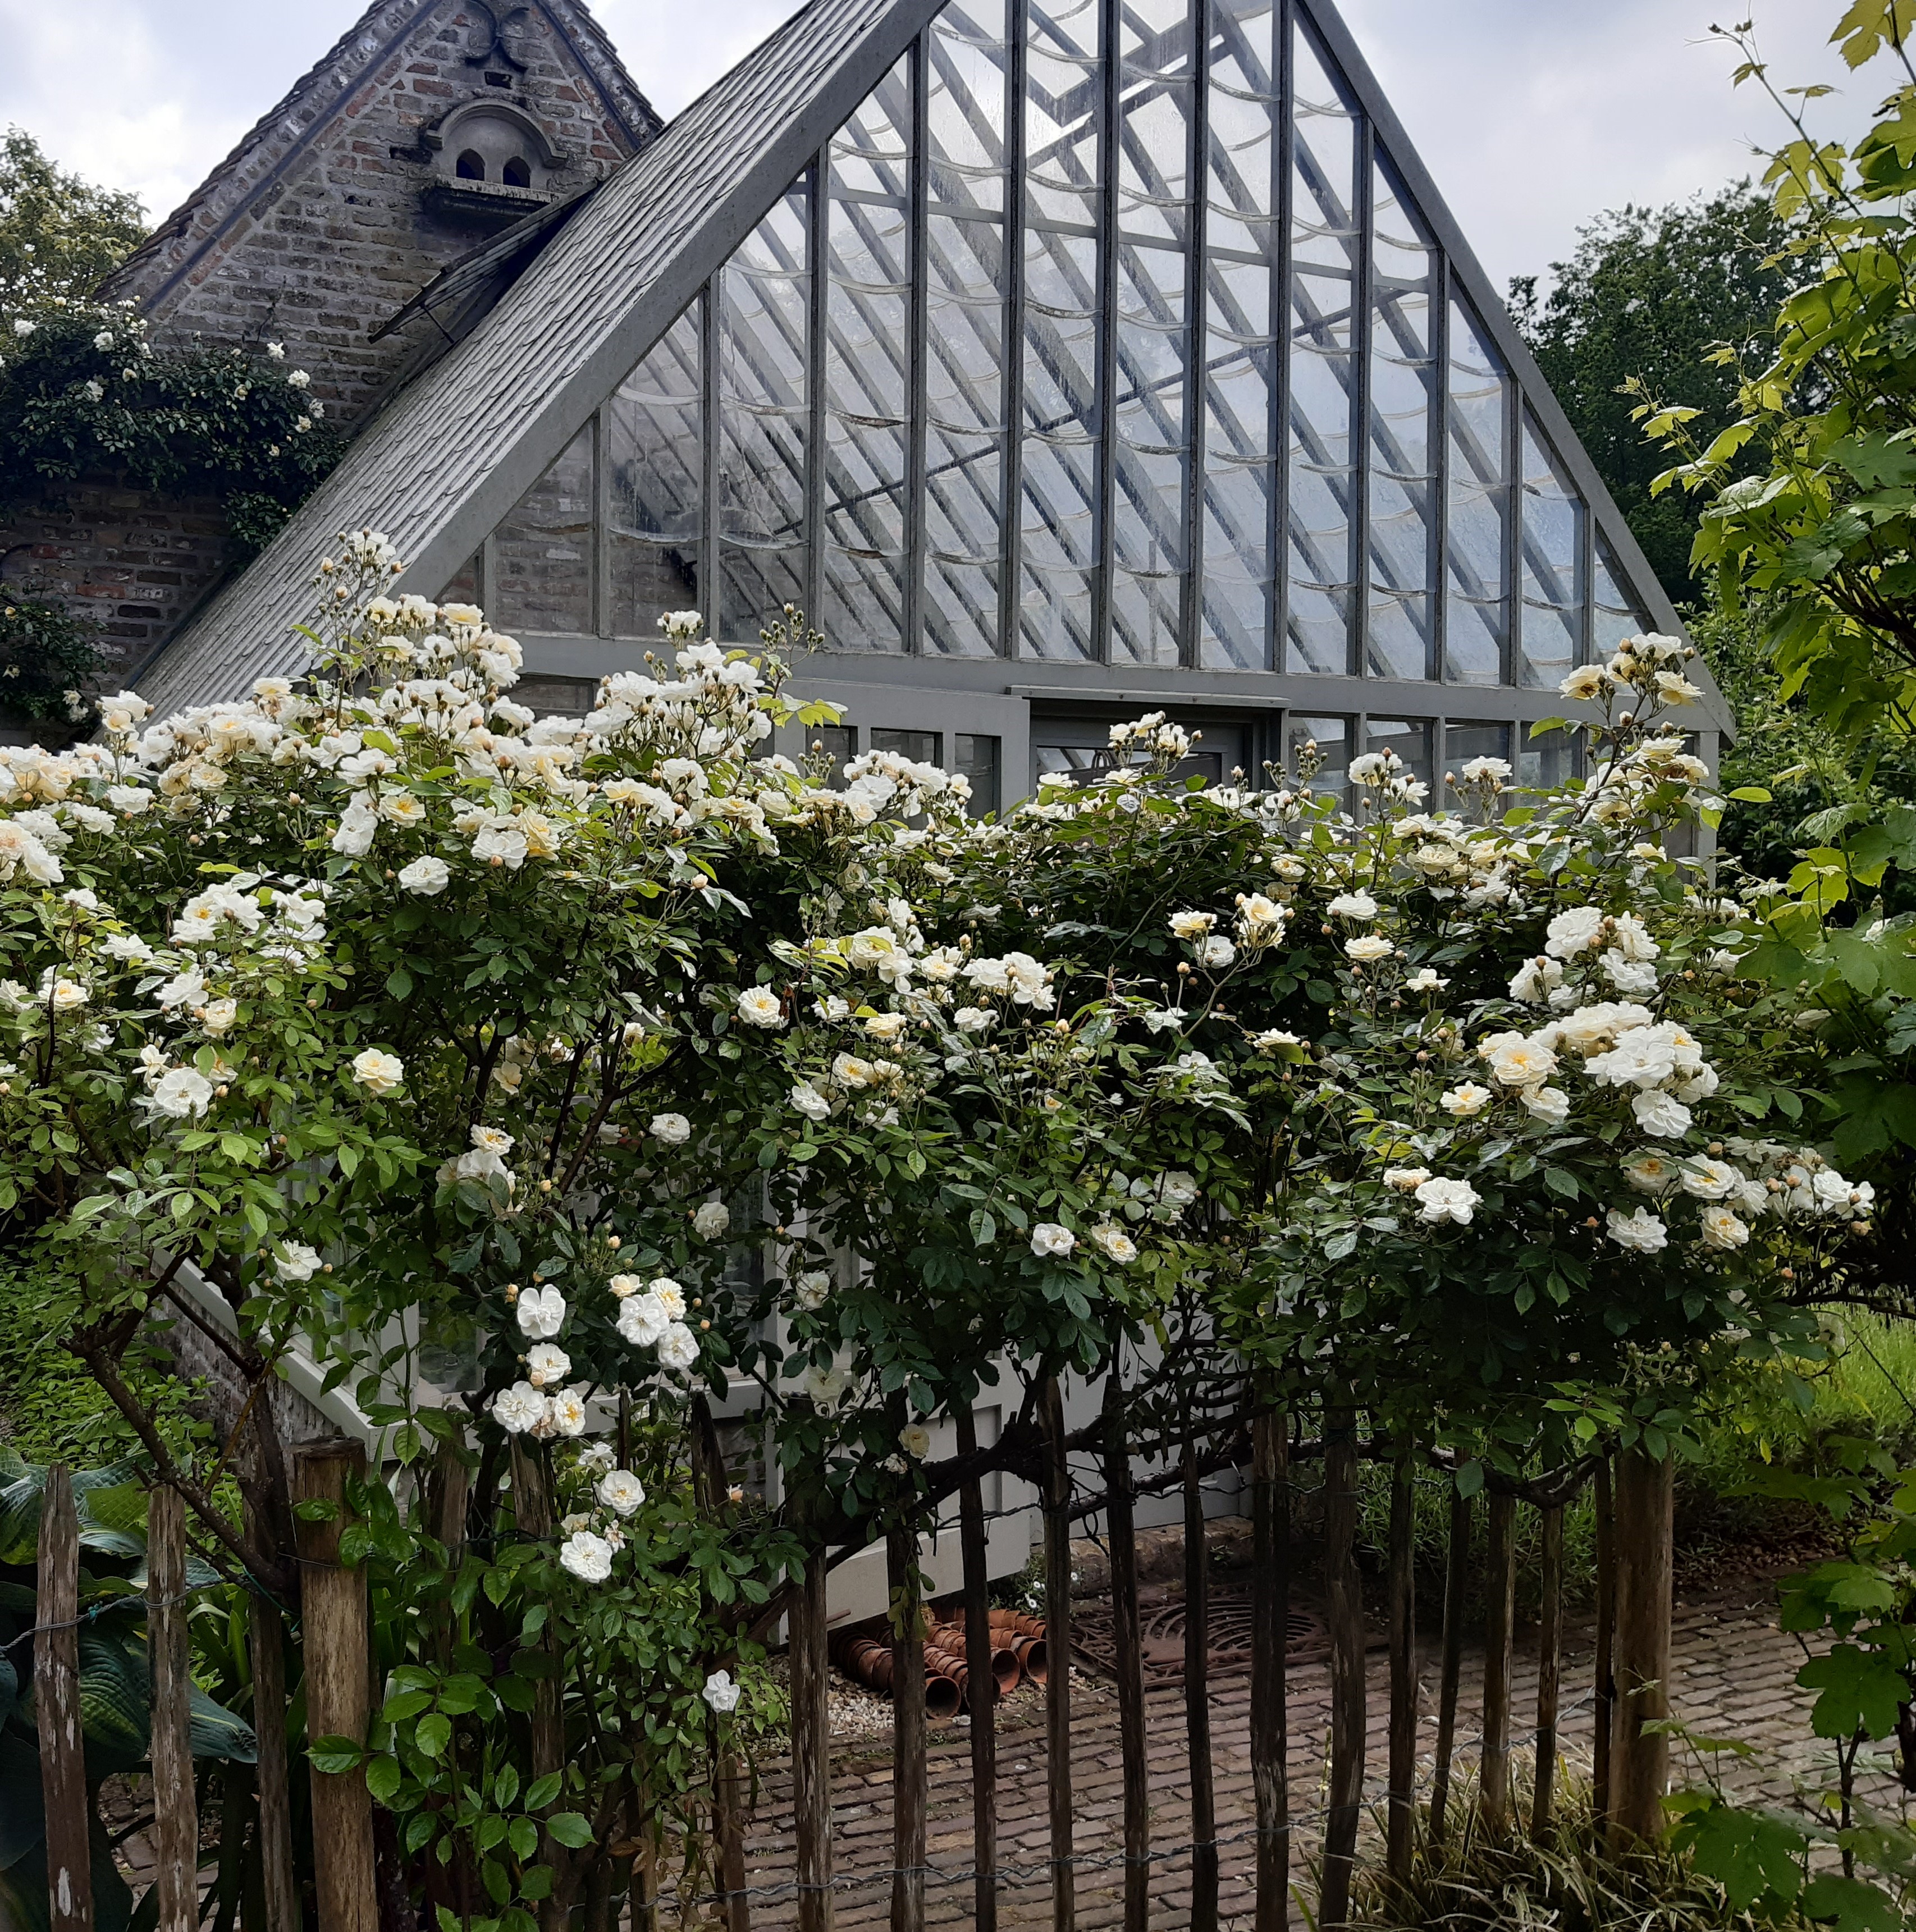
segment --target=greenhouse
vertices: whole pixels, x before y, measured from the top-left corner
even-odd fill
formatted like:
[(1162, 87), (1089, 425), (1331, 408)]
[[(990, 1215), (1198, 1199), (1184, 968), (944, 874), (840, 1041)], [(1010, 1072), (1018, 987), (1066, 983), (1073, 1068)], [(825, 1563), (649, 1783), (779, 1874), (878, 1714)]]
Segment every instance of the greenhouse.
[[(339, 470), (275, 544), (147, 670), (140, 688), (161, 704), (214, 700), (299, 662), (304, 644), (270, 626), (336, 529), (372, 520), (413, 562), (405, 588), (478, 601), (524, 644), (534, 704), (583, 711), (597, 678), (639, 662), (665, 611), (697, 609), (720, 638), (745, 644), (794, 606), (826, 640), (799, 668), (798, 688), (846, 707), (823, 742), (839, 758), (887, 748), (965, 770), (982, 806), (1008, 803), (1044, 772), (1089, 769), (1117, 718), (1157, 706), (1203, 732), (1190, 769), (1215, 780), (1314, 752), (1329, 783), (1360, 749), (1391, 747), (1426, 781), (1475, 756), (1510, 757), (1533, 782), (1562, 775), (1524, 728), (1560, 708), (1560, 679), (1632, 633), (1679, 622), (1339, 19), (1314, 0), (815, 0), (600, 187), (530, 218), (532, 265), (362, 433)], [(435, 316), (458, 308), (518, 230), (415, 298)], [(1697, 736), (1710, 760), (1728, 716), (1713, 689)]]

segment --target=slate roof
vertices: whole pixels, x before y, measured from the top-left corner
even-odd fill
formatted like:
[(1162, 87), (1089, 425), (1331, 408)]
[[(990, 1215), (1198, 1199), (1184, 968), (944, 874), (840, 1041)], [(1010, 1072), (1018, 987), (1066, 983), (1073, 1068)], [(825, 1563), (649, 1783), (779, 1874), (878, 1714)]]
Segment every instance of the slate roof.
[[(375, 0), (365, 14), (245, 135), (206, 178), (106, 280), (101, 292), (110, 300), (131, 297), (150, 311), (164, 302), (312, 140), (331, 125), (393, 51), (428, 16), (450, 4), (450, 0)], [(582, 0), (529, 0), (574, 50), (598, 92), (607, 116), (635, 151), (656, 136), (664, 122), (627, 72), (611, 41)]]
[(303, 668), (307, 647), (291, 628), (309, 614), (316, 561), (342, 528), (371, 526), (388, 534), (412, 568), (400, 586), (433, 594), (452, 575), (724, 260), (746, 232), (936, 12), (941, 0), (812, 0), (606, 182), (470, 338), (393, 400), (274, 543), (185, 630), (139, 680), (140, 690), (164, 710), (222, 699), (248, 688), (254, 678)]

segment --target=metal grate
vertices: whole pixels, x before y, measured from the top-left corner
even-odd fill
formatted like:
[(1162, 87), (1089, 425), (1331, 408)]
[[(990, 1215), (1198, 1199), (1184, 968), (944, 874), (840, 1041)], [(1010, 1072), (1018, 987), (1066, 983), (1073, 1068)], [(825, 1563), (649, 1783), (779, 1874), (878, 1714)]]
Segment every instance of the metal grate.
[[(1185, 1605), (1182, 1595), (1166, 1587), (1140, 1590), (1141, 1645), (1145, 1679), (1149, 1683), (1176, 1683), (1183, 1678), (1186, 1630)], [(1252, 1590), (1248, 1583), (1212, 1586), (1210, 1598), (1207, 1655), (1210, 1676), (1227, 1678), (1249, 1671), (1254, 1647)], [(1101, 1676), (1115, 1678), (1117, 1663), (1112, 1606), (1107, 1600), (1097, 1600), (1073, 1606), (1073, 1649), (1076, 1660)], [(1287, 1616), (1287, 1658), (1293, 1664), (1314, 1661), (1329, 1655), (1329, 1637), (1323, 1619), (1314, 1610), (1293, 1604)]]

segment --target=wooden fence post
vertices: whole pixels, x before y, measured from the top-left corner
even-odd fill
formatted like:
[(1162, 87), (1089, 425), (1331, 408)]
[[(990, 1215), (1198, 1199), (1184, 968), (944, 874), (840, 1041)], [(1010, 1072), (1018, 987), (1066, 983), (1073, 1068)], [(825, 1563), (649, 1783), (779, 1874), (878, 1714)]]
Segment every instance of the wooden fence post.
[(1325, 1431), (1325, 1502), (1326, 1592), (1332, 1654), (1331, 1759), (1319, 1918), (1320, 1932), (1347, 1925), (1364, 1785), (1367, 1699), (1364, 1616), (1356, 1561), (1359, 1503), (1359, 1414), (1347, 1396), (1326, 1412)]
[(1593, 1810), (1599, 1828), (1606, 1826), (1611, 1814), (1612, 1755), (1615, 1717), (1614, 1647), (1615, 1614), (1615, 1576), (1612, 1465), (1608, 1456), (1599, 1460), (1594, 1480), (1596, 1564), (1596, 1618), (1594, 1669)]
[(90, 1804), (86, 1785), (78, 1675), (79, 1548), (76, 1513), (69, 1471), (57, 1462), (47, 1472), (39, 1528), (34, 1685), (44, 1813), (46, 1864), (53, 1932), (90, 1932), (94, 1922), (89, 1840)]
[[(254, 1726), (256, 1740), (255, 1791), (265, 1932), (301, 1932), (301, 1916), (293, 1868), (293, 1828), (287, 1734), (284, 1621), (279, 1606), (255, 1586), (248, 1589), (248, 1656), (252, 1678)], [(254, 1548), (279, 1555), (278, 1538), (270, 1514), (245, 1499), (246, 1534)]]
[(1288, 1414), (1280, 1408), (1259, 1413), (1253, 1424), (1254, 1580), (1250, 1736), (1256, 1833), (1256, 1932), (1287, 1932), (1290, 1924), (1290, 1826), (1288, 1810), (1287, 1674), (1290, 1548)]
[(1188, 1411), (1183, 1463), (1185, 1587), (1185, 1688), (1193, 1860), (1190, 1932), (1218, 1932), (1220, 1862), (1216, 1832), (1208, 1673), (1209, 1631), (1209, 1563), (1198, 1450)]
[(923, 1611), (917, 1584), (917, 1535), (909, 1525), (890, 1528), (887, 1538), (887, 1567), (894, 1624), (893, 1642), (893, 1857), (891, 1932), (923, 1932), (925, 1913), (927, 1807)]
[(152, 1706), (150, 1760), (155, 1819), (157, 1932), (194, 1932), (200, 1918), (197, 1880), (199, 1832), (190, 1735), (191, 1666), (185, 1588), (186, 1550), (184, 1506), (178, 1491), (162, 1483), (149, 1495), (148, 1607)]
[(1432, 1844), (1440, 1844), (1446, 1834), (1460, 1684), (1464, 1623), (1470, 1579), (1472, 1499), (1453, 1486), (1451, 1498), (1443, 1623), (1437, 1727), (1428, 1828)]
[(1075, 1906), (1071, 1748), (1071, 1538), (1072, 1495), (1060, 1388), (1056, 1375), (1046, 1377), (1040, 1394), (1045, 1449), (1045, 1598), (1047, 1653), (1047, 1778), (1054, 1932), (1075, 1932)]
[(1489, 1498), (1485, 1578), (1487, 1610), (1479, 1784), (1479, 1814), (1484, 1830), (1492, 1838), (1503, 1834), (1509, 1822), (1510, 1792), (1510, 1714), (1514, 1630), (1515, 1552), (1515, 1498), (1506, 1493), (1492, 1492)]
[[(719, 1877), (724, 1898), (724, 1920), (728, 1932), (749, 1932), (750, 1914), (746, 1872), (746, 1782), (736, 1751), (726, 1750), (716, 1754), (713, 1798), (714, 1833), (718, 1847)], [(729, 1485), (723, 1450), (708, 1402), (702, 1394), (694, 1396), (691, 1412), (691, 1458), (695, 1478), (695, 1492), (706, 1514), (717, 1520), (725, 1509)]]
[(1148, 1932), (1149, 1912), (1149, 1793), (1132, 1482), (1121, 1364), (1114, 1351), (1104, 1392), (1103, 1452), (1107, 1498), (1107, 1511), (1113, 1607), (1114, 1653), (1116, 1665), (1122, 1780), (1125, 1932)]
[[(794, 1796), (799, 1932), (831, 1932), (834, 1920), (828, 1703), (827, 1614), (827, 1558), (824, 1548), (816, 1546), (808, 1553), (803, 1577), (791, 1606), (789, 1627), (791, 1668)], [(794, 1513), (802, 1534), (806, 1530), (810, 1516), (801, 1499)]]
[(1413, 1560), (1414, 1546), (1415, 1467), (1408, 1441), (1399, 1444), (1392, 1466), (1388, 1552), (1390, 1675), (1388, 1784), (1386, 1799), (1386, 1867), (1392, 1877), (1401, 1880), (1409, 1876), (1414, 1840), (1418, 1707)]
[(1673, 1460), (1653, 1459), (1640, 1444), (1618, 1458), (1615, 1489), (1616, 1629), (1614, 1642), (1616, 1700), (1612, 1750), (1610, 1842), (1614, 1850), (1659, 1837), (1665, 1823), (1662, 1804), (1668, 1783), (1668, 1739), (1644, 1726), (1668, 1716), (1672, 1598)]
[[(994, 1693), (975, 1688), (969, 1700), (974, 1825), (974, 1932), (997, 1932), (997, 1868)], [(975, 1473), (962, 1483), (960, 1493), (961, 1554), (965, 1602), (966, 1648), (969, 1682), (974, 1688), (994, 1682), (993, 1644), (990, 1625), (988, 1557), (981, 1481)], [(960, 1455), (975, 1456), (978, 1449), (975, 1416), (968, 1407), (956, 1417)]]
[(1542, 1512), (1539, 1666), (1535, 1748), (1536, 1764), (1531, 1822), (1532, 1839), (1541, 1841), (1551, 1824), (1560, 1688), (1563, 1587), (1563, 1508), (1555, 1504)]
[[(365, 1572), (341, 1568), (339, 1558), (348, 1481), (365, 1477), (365, 1457), (359, 1444), (341, 1442), (307, 1447), (296, 1456), (293, 1478), (298, 1552), (302, 1569), (302, 1630), (308, 1739), (335, 1736), (365, 1739), (371, 1717), (369, 1605)], [(319, 1932), (379, 1932), (371, 1796), (360, 1770), (329, 1774), (314, 1768), (311, 1774), (312, 1832)], [(327, 1520), (308, 1520), (298, 1514), (299, 1504), (329, 1503), (334, 1511)]]

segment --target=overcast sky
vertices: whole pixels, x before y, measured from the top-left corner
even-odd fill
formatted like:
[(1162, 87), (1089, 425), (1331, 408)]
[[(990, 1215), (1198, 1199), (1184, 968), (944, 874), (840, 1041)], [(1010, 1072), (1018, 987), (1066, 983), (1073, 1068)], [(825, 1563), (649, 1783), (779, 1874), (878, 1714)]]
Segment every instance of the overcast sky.
[[(1660, 205), (1748, 171), (1753, 142), (1774, 142), (1782, 123), (1753, 87), (1728, 87), (1729, 56), (1705, 38), (1712, 20), (1733, 21), (1752, 0), (1344, 0), (1346, 17), (1498, 286), (1515, 274), (1541, 271), (1573, 246), (1575, 228), (1596, 212), (1629, 200)], [(363, 10), (359, 0), (0, 0), (0, 120), (24, 125), (62, 164), (140, 196), (155, 219), (180, 202), (248, 127)], [(595, 9), (640, 85), (663, 113), (675, 112), (795, 8), (794, 0), (595, 0)], [(1825, 44), (1841, 0), (1752, 0), (1763, 45), (1782, 85), (1848, 80)], [(1851, 128), (1869, 104), (1874, 75), (1817, 110), (1833, 132)]]

